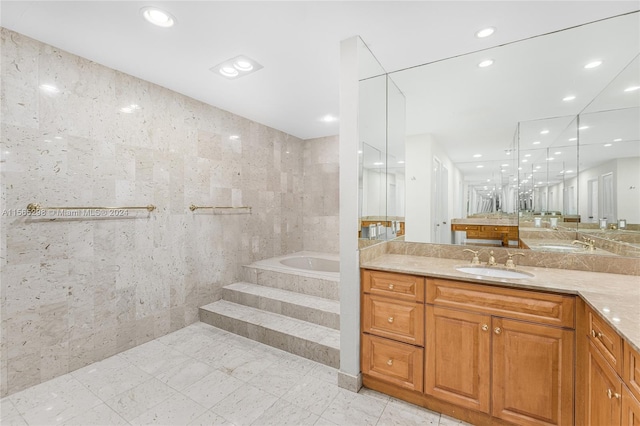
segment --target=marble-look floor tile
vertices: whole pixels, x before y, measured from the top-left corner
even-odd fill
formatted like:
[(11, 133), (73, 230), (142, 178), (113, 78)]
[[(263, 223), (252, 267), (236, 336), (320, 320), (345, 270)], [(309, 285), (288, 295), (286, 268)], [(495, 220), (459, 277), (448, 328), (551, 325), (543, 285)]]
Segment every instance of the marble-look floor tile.
[(69, 375), (65, 375), (55, 379), (14, 394), (10, 398), (24, 419), (29, 424), (43, 424), (52, 425), (59, 424), (89, 409), (102, 403), (100, 399), (74, 378)]
[(156, 378), (152, 378), (106, 401), (109, 406), (127, 421), (129, 421), (139, 416), (154, 406), (171, 397), (176, 395), (177, 391), (167, 385)]
[(430, 425), (437, 426), (440, 421), (440, 414), (406, 402), (392, 398), (387, 404), (377, 424), (380, 426), (413, 426)]
[(315, 367), (310, 371), (309, 371), (308, 375), (332, 384), (337, 384), (338, 380), (338, 369), (319, 363), (317, 363)]
[(107, 400), (148, 380), (151, 376), (117, 355), (93, 364), (71, 373), (74, 377), (103, 400)]
[(105, 404), (101, 404), (79, 415), (74, 417), (68, 421), (64, 422), (64, 426), (112, 426), (129, 425), (129, 423), (119, 415), (115, 411)]
[(319, 416), (299, 407), (280, 399), (277, 401), (258, 418), (253, 424), (256, 425), (273, 426), (288, 425), (295, 426), (314, 425), (319, 418)]
[(183, 390), (182, 393), (208, 409), (212, 407), (226, 397), (232, 392), (244, 385), (244, 382), (221, 371), (216, 370)]
[(213, 372), (214, 368), (202, 362), (193, 359), (189, 359), (183, 363), (157, 375), (157, 378), (171, 387), (178, 390), (182, 390), (193, 384), (202, 378)]
[(261, 372), (251, 379), (248, 383), (273, 395), (281, 397), (300, 382), (301, 376), (299, 372), (294, 370), (289, 370), (278, 367), (278, 362), (271, 367)]
[(19, 415), (18, 409), (14, 405), (9, 398), (5, 398), (0, 401), (0, 421)]
[(358, 392), (358, 394), (376, 399), (386, 403), (392, 398), (388, 395), (368, 388), (362, 387)]
[(189, 398), (183, 395), (179, 395), (174, 398), (171, 398), (153, 407), (141, 415), (131, 421), (132, 425), (186, 425), (205, 413), (206, 409)]
[(375, 398), (353, 393), (342, 389), (321, 416), (326, 419), (340, 425), (347, 424), (355, 426), (364, 425), (375, 425), (386, 406), (385, 402)]
[(315, 414), (320, 415), (325, 411), (340, 391), (336, 384), (331, 384), (308, 375), (302, 379), (300, 383), (291, 388), (282, 398), (287, 401), (292, 403), (297, 406), (310, 411)]
[(220, 402), (213, 406), (212, 411), (228, 420), (237, 426), (248, 425), (252, 423), (277, 401), (278, 398), (264, 391), (250, 385), (245, 384)]
[(314, 426), (340, 426), (322, 417), (320, 417), (317, 421)]
[(211, 411), (207, 411), (202, 415), (189, 424), (189, 426), (235, 426), (231, 422), (216, 414)]

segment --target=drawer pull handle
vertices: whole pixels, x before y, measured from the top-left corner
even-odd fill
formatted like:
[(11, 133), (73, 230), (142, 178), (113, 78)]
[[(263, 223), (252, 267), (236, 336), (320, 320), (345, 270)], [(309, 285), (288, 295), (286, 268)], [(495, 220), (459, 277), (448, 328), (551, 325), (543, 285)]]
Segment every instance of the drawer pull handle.
[(496, 327), (494, 330), (495, 334), (499, 334), (497, 335), (501, 334), (502, 331), (500, 327)]
[(394, 317), (389, 317), (388, 320), (389, 323), (393, 323), (394, 321)]
[(389, 290), (393, 290), (394, 288), (394, 284), (390, 283), (389, 285), (388, 283), (388, 288)]
[(609, 399), (616, 398), (616, 399), (620, 399), (621, 395), (618, 393), (614, 392), (610, 389), (607, 390), (607, 395)]
[(387, 365), (390, 366), (394, 365), (393, 364), (393, 360), (391, 359), (390, 359), (387, 361)]
[(483, 331), (487, 331), (489, 328), (490, 327), (486, 324), (483, 324), (481, 328)]
[(597, 338), (601, 338), (603, 334), (600, 332), (596, 332), (596, 331), (592, 329), (591, 332), (592, 337)]

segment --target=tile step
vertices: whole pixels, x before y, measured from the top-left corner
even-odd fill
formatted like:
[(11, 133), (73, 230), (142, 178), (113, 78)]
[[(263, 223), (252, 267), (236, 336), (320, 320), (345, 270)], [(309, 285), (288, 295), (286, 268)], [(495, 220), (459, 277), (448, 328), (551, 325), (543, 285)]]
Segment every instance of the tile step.
[(340, 312), (340, 303), (337, 301), (290, 291), (244, 282), (237, 282), (222, 288), (222, 298), (227, 301), (283, 315), (334, 329), (339, 330)]
[(339, 368), (339, 354), (340, 336), (339, 331), (326, 327), (300, 320), (223, 300), (220, 300), (200, 308), (200, 320), (205, 323), (300, 356), (316, 361), (335, 368)]

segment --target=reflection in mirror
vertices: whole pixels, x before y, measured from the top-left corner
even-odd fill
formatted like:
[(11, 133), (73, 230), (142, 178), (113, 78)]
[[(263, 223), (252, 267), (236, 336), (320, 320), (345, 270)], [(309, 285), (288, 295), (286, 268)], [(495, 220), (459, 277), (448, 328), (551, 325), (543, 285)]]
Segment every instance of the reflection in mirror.
[(590, 105), (579, 117), (580, 127), (579, 142), (580, 140), (579, 211), (585, 219), (579, 224), (580, 236), (593, 241), (596, 247), (624, 256), (640, 256), (640, 60), (637, 55), (630, 63)]
[[(585, 118), (577, 115), (587, 106), (594, 112), (610, 109), (613, 101), (598, 94), (612, 82), (639, 52), (638, 13), (633, 13), (389, 74), (406, 98), (406, 135), (405, 158), (406, 173), (405, 236), (407, 241), (526, 247), (520, 232), (548, 232), (544, 238), (562, 240), (556, 244), (534, 244), (538, 250), (588, 252), (587, 244), (571, 244), (583, 237), (578, 228), (602, 213), (582, 211), (585, 198), (579, 174), (585, 166), (578, 167), (583, 130), (578, 130)], [(603, 61), (598, 68), (584, 68), (594, 57)], [(627, 72), (637, 79), (624, 84), (638, 86), (638, 70)], [(494, 64), (486, 68), (477, 66), (487, 59), (492, 59)], [(615, 188), (619, 180), (612, 177), (604, 183)], [(610, 196), (606, 205), (617, 206)]]

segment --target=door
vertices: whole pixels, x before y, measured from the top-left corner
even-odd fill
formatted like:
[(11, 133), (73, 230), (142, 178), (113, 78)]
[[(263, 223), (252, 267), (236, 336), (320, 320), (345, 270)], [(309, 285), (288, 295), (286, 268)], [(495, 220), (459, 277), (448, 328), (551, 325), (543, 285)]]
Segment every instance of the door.
[(606, 218), (608, 223), (612, 223), (616, 220), (615, 215), (615, 202), (613, 182), (613, 173), (609, 173), (602, 176), (602, 188), (601, 192), (602, 204), (602, 218)]
[(493, 376), (492, 392), (493, 396), (492, 415), (513, 423), (524, 425), (573, 425), (574, 399), (573, 394), (574, 346), (574, 331), (494, 317), (492, 323)]
[(491, 316), (426, 305), (426, 328), (425, 393), (445, 401), (464, 407), (488, 413), (490, 408), (490, 334)]
[(588, 181), (588, 218), (596, 222), (598, 221), (599, 215), (598, 210), (599, 212), (598, 205), (598, 179), (593, 179)]
[(594, 426), (608, 425), (615, 426), (620, 425), (621, 419), (621, 404), (620, 397), (616, 398), (615, 395), (620, 395), (622, 386), (621, 381), (618, 377), (615, 372), (607, 363), (596, 347), (591, 343), (589, 343), (589, 349), (587, 371), (587, 405), (586, 410), (587, 426)]

